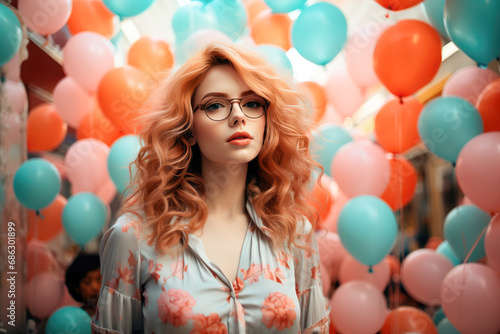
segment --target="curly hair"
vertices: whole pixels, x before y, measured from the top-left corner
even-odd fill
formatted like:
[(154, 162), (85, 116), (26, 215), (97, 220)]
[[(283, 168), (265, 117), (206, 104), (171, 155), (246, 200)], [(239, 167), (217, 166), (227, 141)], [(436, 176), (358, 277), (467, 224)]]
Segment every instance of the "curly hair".
[[(310, 156), (308, 133), (311, 115), (308, 101), (287, 79), (281, 76), (255, 52), (236, 45), (214, 42), (192, 57), (156, 90), (140, 133), (142, 145), (135, 163), (137, 170), (129, 188), (132, 194), (124, 202), (124, 212), (131, 212), (141, 220), (138, 210), (144, 211), (143, 226), (152, 233), (146, 237), (151, 244), (155, 242), (158, 253), (164, 253), (175, 245), (183, 244), (182, 249), (187, 246), (188, 235), (202, 227), (209, 213), (203, 197), (208, 193), (201, 175), (199, 145), (190, 146), (189, 140), (193, 123), (192, 98), (197, 87), (204, 79), (208, 71), (216, 65), (230, 65), (252, 90), (269, 101), (269, 106), (266, 112), (266, 126), (263, 146), (259, 155), (249, 163), (246, 192), (269, 234), (275, 247), (296, 244), (295, 240), (299, 235), (298, 223), (306, 217), (311, 221), (315, 216), (311, 208), (308, 186), (311, 180), (311, 172), (314, 167), (322, 169)], [(180, 223), (187, 218), (188, 223)]]

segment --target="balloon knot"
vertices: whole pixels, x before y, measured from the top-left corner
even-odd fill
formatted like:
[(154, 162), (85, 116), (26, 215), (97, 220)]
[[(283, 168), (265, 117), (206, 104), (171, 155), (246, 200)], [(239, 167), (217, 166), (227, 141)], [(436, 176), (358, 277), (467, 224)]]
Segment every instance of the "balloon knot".
[(41, 219), (44, 219), (44, 216), (38, 209), (35, 211), (37, 216), (38, 217)]
[(401, 96), (399, 96), (399, 100), (400, 104), (404, 104), (403, 99), (403, 97)]
[(452, 162), (452, 167), (455, 168), (456, 166), (456, 162)]
[(368, 269), (369, 274), (370, 273), (373, 273), (373, 267), (370, 265)]

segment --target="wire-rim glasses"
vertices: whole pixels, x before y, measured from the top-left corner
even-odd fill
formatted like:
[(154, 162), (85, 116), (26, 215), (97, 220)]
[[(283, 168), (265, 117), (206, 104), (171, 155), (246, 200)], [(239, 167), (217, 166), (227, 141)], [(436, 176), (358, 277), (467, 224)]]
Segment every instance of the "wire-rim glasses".
[(227, 119), (230, 115), (232, 111), (234, 103), (238, 103), (240, 108), (246, 117), (253, 119), (261, 117), (267, 109), (269, 102), (259, 95), (250, 95), (242, 98), (227, 99), (223, 97), (213, 97), (203, 103), (197, 105), (193, 112), (195, 112), (199, 109), (204, 110), (207, 117), (214, 121), (221, 121)]

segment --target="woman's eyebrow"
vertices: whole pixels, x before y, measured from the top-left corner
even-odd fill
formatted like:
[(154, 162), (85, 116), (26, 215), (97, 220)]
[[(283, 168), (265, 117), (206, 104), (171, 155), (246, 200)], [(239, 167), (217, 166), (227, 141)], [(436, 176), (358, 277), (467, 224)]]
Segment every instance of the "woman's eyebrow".
[[(228, 96), (228, 94), (227, 93), (219, 92), (210, 92), (203, 96), (204, 97), (200, 100), (203, 100), (208, 97), (212, 96), (219, 97), (223, 97), (227, 98)], [(242, 98), (244, 96), (255, 94), (253, 90), (248, 90), (241, 93)]]

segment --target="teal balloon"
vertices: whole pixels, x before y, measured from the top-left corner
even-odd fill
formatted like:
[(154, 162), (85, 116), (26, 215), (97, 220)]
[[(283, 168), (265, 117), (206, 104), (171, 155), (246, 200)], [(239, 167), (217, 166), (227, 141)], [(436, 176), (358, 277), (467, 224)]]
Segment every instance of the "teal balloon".
[(447, 318), (445, 318), (441, 320), (438, 325), (437, 328), (439, 334), (461, 334), (450, 322)]
[(477, 62), (480, 67), (486, 67), (491, 61), (500, 56), (500, 1), (496, 0), (447, 0), (445, 4), (444, 13), (444, 23), (448, 34), (457, 47), (475, 61)]
[(14, 192), (16, 197), (22, 205), (33, 210), (41, 210), (53, 202), (59, 192), (61, 184), (61, 180), (59, 172), (55, 166), (49, 161), (39, 158), (33, 158), (24, 162), (15, 173), (13, 183)]
[(444, 236), (446, 241), (448, 241), (451, 247), (460, 260), (463, 261), (478, 239), (479, 240), (467, 262), (473, 262), (482, 259), (486, 254), (484, 244), (485, 233), (479, 238), (480, 235), (487, 226), (492, 218), (488, 213), (473, 205), (462, 205), (455, 208), (449, 212), (445, 219), (444, 226)]
[(87, 312), (80, 308), (72, 306), (67, 306), (58, 309), (52, 314), (47, 322), (45, 329), (45, 334), (91, 334), (91, 327), (90, 323), (91, 319)]
[(310, 145), (311, 154), (316, 161), (323, 166), (325, 174), (331, 176), (331, 163), (338, 150), (346, 143), (353, 141), (352, 136), (343, 128), (339, 126), (327, 125), (320, 128), (318, 132), (313, 135)]
[(1, 30), (0, 39), (0, 67), (4, 65), (10, 61), (15, 55), (19, 50), (21, 44), (22, 38), (22, 31), (19, 20), (12, 10), (5, 5), (0, 2), (0, 32)]
[(241, 37), (244, 33), (247, 26), (247, 12), (244, 4), (242, 0), (214, 0), (206, 6), (211, 6), (213, 11), (215, 12), (218, 18), (218, 29), (230, 37), (233, 41)]
[(430, 22), (433, 27), (445, 38), (450, 39), (446, 30), (444, 23), (444, 12), (445, 0), (424, 0), (421, 4), (424, 14)]
[(62, 217), (63, 226), (67, 234), (79, 245), (83, 247), (86, 244), (100, 233), (106, 222), (107, 218), (107, 208), (100, 198), (89, 192), (82, 192), (74, 195), (69, 198), (67, 203), (63, 210)]
[(392, 210), (382, 199), (369, 195), (363, 195), (352, 198), (345, 204), (340, 213), (338, 220), (338, 233), (342, 243), (348, 252), (361, 263), (371, 266), (376, 264), (383, 260), (393, 247), (397, 236), (398, 229), (396, 219)]
[(103, 0), (103, 2), (110, 11), (117, 15), (121, 17), (130, 17), (135, 16), (141, 13), (147, 9), (155, 0)]
[(273, 13), (288, 13), (295, 10), (302, 8), (305, 4), (307, 0), (285, 0), (287, 1), (279, 0), (264, 0), (266, 4), (270, 7)]
[(345, 44), (347, 36), (347, 22), (344, 15), (335, 5), (324, 2), (319, 2), (303, 9), (295, 21), (292, 26), (291, 39), (293, 45), (301, 56), (314, 63), (320, 65), (325, 65), (335, 58)]
[(455, 252), (450, 245), (448, 241), (444, 240), (444, 241), (440, 243), (436, 250), (436, 252), (448, 258), (454, 266), (461, 264), (461, 261)]
[[(115, 141), (111, 147), (108, 157), (108, 171), (112, 180), (120, 193), (124, 194), (125, 190), (130, 184), (131, 176), (129, 170), (129, 165), (136, 159), (141, 146), (138, 136), (128, 135), (122, 137)], [(136, 167), (134, 163), (132, 166), (132, 180), (135, 175)]]
[(259, 53), (276, 69), (278, 73), (283, 73), (288, 76), (293, 77), (293, 68), (291, 63), (285, 51), (281, 48), (273, 45), (265, 44), (259, 44), (256, 48)]
[(483, 132), (483, 123), (482, 118), (477, 109), (464, 99), (457, 97), (439, 97), (431, 101), (425, 105), (418, 119), (418, 131), (421, 139), (429, 150), (440, 157), (451, 162), (456, 162), (459, 152), (468, 141)]
[(433, 317), (433, 321), (436, 326), (441, 322), (441, 320), (445, 319), (446, 317), (442, 308), (440, 306), (439, 308), (435, 313)]

